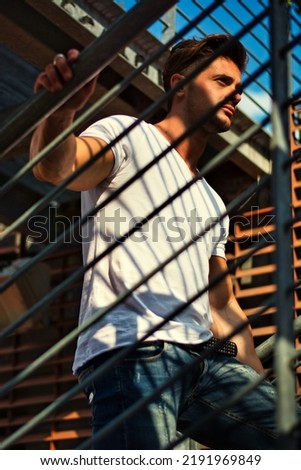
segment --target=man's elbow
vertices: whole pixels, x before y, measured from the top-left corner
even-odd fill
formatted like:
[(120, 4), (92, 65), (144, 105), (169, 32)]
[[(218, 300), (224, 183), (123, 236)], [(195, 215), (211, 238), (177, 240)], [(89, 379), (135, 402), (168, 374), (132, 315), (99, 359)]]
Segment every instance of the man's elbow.
[(38, 164), (33, 167), (32, 172), (35, 178), (40, 181), (46, 181), (46, 180), (42, 172), (40, 171), (39, 166)]
[(65, 178), (60, 175), (59, 175), (57, 171), (52, 171), (47, 168), (46, 169), (42, 163), (38, 163), (33, 167), (32, 172), (35, 178), (40, 181), (42, 182), (46, 182), (55, 185), (53, 186), (57, 186), (64, 181)]
[[(38, 162), (33, 166), (32, 171), (32, 172), (35, 178), (40, 181), (47, 181), (47, 180), (41, 169), (41, 162)], [(29, 152), (29, 157), (30, 161), (33, 161), (35, 158), (37, 154), (38, 156), (39, 151), (35, 143), (35, 142), (34, 138), (33, 138), (30, 145)]]

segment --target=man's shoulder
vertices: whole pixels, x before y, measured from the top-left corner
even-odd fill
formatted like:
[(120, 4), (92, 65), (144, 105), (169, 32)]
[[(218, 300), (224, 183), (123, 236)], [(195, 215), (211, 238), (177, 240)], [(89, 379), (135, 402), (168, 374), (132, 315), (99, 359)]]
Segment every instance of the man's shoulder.
[(104, 117), (98, 121), (97, 122), (105, 124), (106, 122), (109, 123), (124, 124), (131, 123), (137, 121), (137, 117), (125, 114), (115, 114), (113, 115), (112, 115)]
[(108, 134), (113, 136), (115, 133), (119, 133), (123, 131), (133, 124), (137, 119), (136, 117), (128, 115), (118, 114), (106, 116), (99, 119), (89, 124), (84, 131), (82, 131), (80, 135), (83, 137), (88, 136), (98, 136), (99, 133), (104, 136)]

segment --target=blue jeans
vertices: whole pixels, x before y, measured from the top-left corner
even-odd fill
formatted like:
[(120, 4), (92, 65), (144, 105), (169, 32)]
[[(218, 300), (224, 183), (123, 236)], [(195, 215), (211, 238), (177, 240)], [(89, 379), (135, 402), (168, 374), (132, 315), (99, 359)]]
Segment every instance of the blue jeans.
[[(234, 358), (216, 353), (201, 359), (198, 354), (187, 349), (171, 343), (159, 342), (151, 345), (144, 345), (128, 356), (119, 364), (89, 384), (85, 389), (92, 412), (92, 426), (94, 436), (98, 431), (103, 430), (131, 406), (136, 404), (142, 399), (149, 396), (187, 366), (191, 366), (189, 372), (180, 378), (161, 393), (152, 401), (128, 419), (122, 421), (121, 425), (95, 443), (94, 449), (103, 449), (120, 450), (167, 449), (176, 439), (178, 432), (185, 434), (191, 425), (198, 424), (196, 428), (189, 431), (189, 436), (194, 440), (212, 449), (281, 449), (281, 440), (277, 439), (275, 428), (276, 390), (268, 381), (262, 382), (259, 386), (235, 403), (219, 412), (215, 412), (242, 388), (259, 376), (253, 369), (240, 363)], [(80, 382), (86, 377), (105, 360), (105, 356), (100, 355), (97, 360), (82, 371), (79, 377)]]

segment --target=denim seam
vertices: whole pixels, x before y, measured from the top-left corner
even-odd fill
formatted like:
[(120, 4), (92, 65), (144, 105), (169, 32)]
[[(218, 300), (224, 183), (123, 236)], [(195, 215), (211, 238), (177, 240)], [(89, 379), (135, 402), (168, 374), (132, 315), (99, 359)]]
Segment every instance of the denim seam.
[[(237, 415), (226, 410), (223, 410), (219, 413), (223, 414), (231, 419), (243, 424), (249, 427), (259, 431), (264, 434), (275, 439), (277, 439), (277, 434), (276, 434), (271, 431), (265, 430), (253, 423), (251, 423), (243, 419)], [(200, 398), (197, 398), (199, 402), (204, 404), (210, 408), (214, 411), (218, 410), (218, 407), (214, 406), (212, 403)]]

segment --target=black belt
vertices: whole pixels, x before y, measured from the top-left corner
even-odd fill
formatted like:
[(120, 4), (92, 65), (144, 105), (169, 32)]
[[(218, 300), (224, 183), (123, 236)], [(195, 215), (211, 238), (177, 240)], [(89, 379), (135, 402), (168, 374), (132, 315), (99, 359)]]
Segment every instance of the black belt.
[[(222, 340), (218, 338), (213, 336), (208, 340), (202, 343), (196, 344), (183, 344), (175, 343), (177, 346), (196, 352), (200, 353), (205, 350), (212, 350), (212, 353), (218, 353), (234, 357), (237, 355), (237, 347), (236, 343), (229, 340)], [(137, 349), (138, 349), (147, 345), (157, 345), (164, 342), (162, 341), (147, 341), (147, 340), (138, 345)]]
[[(229, 340), (224, 341), (220, 339), (215, 337), (211, 337), (208, 341), (201, 343), (192, 345), (190, 344), (182, 344), (176, 343), (179, 347), (200, 353), (205, 350), (212, 350), (212, 353), (218, 353), (233, 357), (237, 356), (237, 344)], [(102, 362), (111, 357), (122, 348), (117, 348), (112, 350), (104, 352), (89, 361), (83, 366), (78, 370), (77, 375), (83, 370), (90, 365), (96, 365)], [(140, 343), (137, 347), (137, 349), (141, 348), (145, 346), (154, 345), (159, 345), (165, 343), (159, 340), (155, 341), (147, 341)]]
[[(215, 337), (211, 337), (208, 341), (199, 344), (191, 345), (187, 345), (190, 350), (198, 352), (201, 352), (205, 350), (212, 350), (212, 353), (218, 353), (234, 357), (237, 355), (237, 347), (236, 343), (229, 340), (224, 341), (220, 339)], [(185, 347), (186, 345), (183, 345)]]

